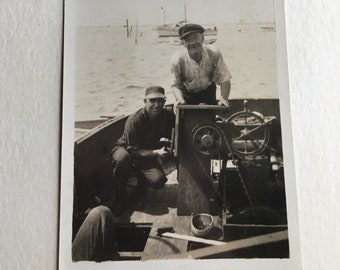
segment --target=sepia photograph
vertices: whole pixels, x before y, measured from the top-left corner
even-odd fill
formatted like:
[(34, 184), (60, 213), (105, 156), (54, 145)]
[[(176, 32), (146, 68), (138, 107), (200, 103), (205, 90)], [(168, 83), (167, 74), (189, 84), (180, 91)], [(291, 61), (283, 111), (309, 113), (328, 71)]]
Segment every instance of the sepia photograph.
[(300, 256), (294, 168), (292, 164), (293, 144), (282, 135), (290, 133), (290, 122), (288, 78), (286, 71), (284, 18), (283, 1), (265, 0), (172, 0), (127, 0), (67, 1), (65, 6), (63, 118), (59, 261), (59, 269), (102, 269), (125, 266), (135, 269), (163, 264), (171, 269), (196, 268), (203, 266), (211, 268), (246, 269), (251, 266), (266, 270), (274, 266), (278, 269), (297, 268)]

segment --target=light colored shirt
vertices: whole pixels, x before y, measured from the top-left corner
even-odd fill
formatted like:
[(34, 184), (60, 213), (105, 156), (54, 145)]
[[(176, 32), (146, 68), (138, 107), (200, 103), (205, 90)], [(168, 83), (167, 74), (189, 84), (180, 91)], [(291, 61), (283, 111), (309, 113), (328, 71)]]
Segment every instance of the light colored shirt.
[(231, 75), (224, 61), (221, 53), (217, 47), (213, 45), (203, 45), (202, 58), (199, 64), (190, 57), (186, 48), (183, 49), (175, 53), (171, 59), (171, 72), (173, 76), (173, 85), (179, 89), (185, 88), (191, 93), (196, 93), (205, 90), (213, 81), (219, 85), (223, 82), (231, 80)]

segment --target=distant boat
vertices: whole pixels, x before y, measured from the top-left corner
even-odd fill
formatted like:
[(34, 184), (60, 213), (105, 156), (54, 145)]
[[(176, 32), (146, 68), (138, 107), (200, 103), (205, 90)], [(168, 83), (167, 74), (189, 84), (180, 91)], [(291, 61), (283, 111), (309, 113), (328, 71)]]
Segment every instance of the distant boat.
[[(204, 37), (204, 44), (212, 44), (216, 42), (217, 40), (217, 35), (209, 35)], [(168, 37), (171, 38), (170, 42), (174, 44), (182, 45), (180, 44), (182, 44), (180, 39), (178, 37), (179, 36), (175, 37)]]
[[(179, 37), (178, 31), (181, 26), (187, 23), (186, 21), (181, 21), (175, 24), (168, 24), (157, 26), (158, 36), (161, 37)], [(216, 25), (215, 27), (211, 28), (205, 28), (204, 36), (205, 35), (212, 36), (216, 36), (218, 32)]]
[[(184, 15), (185, 19), (182, 21), (172, 24), (165, 24), (165, 10), (162, 6), (163, 14), (163, 25), (160, 25), (156, 27), (158, 34), (159, 37), (179, 37), (178, 31), (180, 27), (188, 23), (186, 16), (186, 5), (184, 5)], [(215, 26), (211, 28), (205, 28), (205, 30), (204, 35), (215, 36), (217, 35), (218, 31), (216, 26)]]

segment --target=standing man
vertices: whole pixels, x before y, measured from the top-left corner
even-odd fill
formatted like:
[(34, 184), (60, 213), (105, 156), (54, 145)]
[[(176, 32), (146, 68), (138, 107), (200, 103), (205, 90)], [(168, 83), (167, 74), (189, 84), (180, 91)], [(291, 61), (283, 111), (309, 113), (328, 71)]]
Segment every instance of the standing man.
[(173, 76), (173, 83), (172, 87), (176, 100), (175, 107), (180, 104), (198, 104), (203, 103), (213, 105), (217, 104), (216, 97), (216, 84), (220, 85), (221, 97), (218, 103), (227, 107), (231, 106), (228, 100), (230, 92), (230, 83), (231, 75), (224, 61), (221, 53), (217, 47), (213, 45), (203, 45), (204, 37), (204, 29), (201, 25), (195, 24), (187, 24), (179, 28), (179, 35), (185, 48), (174, 54), (171, 60), (171, 72)]
[[(166, 100), (165, 92), (163, 88), (159, 86), (152, 86), (145, 89), (144, 107), (140, 109), (136, 112), (129, 116), (125, 124), (124, 132), (122, 136), (116, 143), (112, 151), (113, 179), (120, 196), (123, 192), (130, 173), (133, 168), (137, 171), (138, 180), (142, 182), (143, 186), (149, 187), (153, 189), (159, 189), (163, 187), (167, 179), (158, 159), (169, 157), (170, 152), (165, 144), (170, 141), (173, 127), (174, 127), (175, 117), (172, 111), (168, 111), (164, 107)], [(112, 204), (119, 203), (115, 199)]]

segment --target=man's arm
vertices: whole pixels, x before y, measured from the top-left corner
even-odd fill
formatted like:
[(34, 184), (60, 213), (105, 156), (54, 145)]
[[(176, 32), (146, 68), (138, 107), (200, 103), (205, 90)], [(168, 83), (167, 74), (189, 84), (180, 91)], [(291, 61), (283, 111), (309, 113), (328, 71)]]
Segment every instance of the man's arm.
[(178, 105), (182, 105), (186, 104), (186, 102), (184, 98), (182, 90), (177, 87), (173, 85), (172, 87), (173, 91), (176, 101), (175, 101), (173, 109), (175, 114), (176, 114), (178, 109)]
[(177, 104), (184, 104), (185, 102), (182, 90), (175, 86), (172, 86), (173, 91), (176, 101)]
[(210, 46), (212, 47), (208, 47), (212, 50), (208, 50), (209, 55), (214, 61), (216, 63), (215, 68), (213, 74), (213, 81), (215, 81), (220, 87), (221, 93), (221, 97), (218, 103), (220, 105), (227, 106), (225, 107), (230, 107), (229, 100), (228, 102), (231, 86), (230, 79), (231, 81), (231, 75), (225, 63), (222, 55), (220, 51), (217, 47), (213, 46)]
[(219, 101), (219, 105), (222, 105), (226, 107), (230, 107), (230, 104), (228, 100), (229, 98), (231, 86), (230, 79), (229, 81), (225, 81), (221, 83), (220, 87), (221, 91), (221, 96)]
[(149, 149), (145, 149), (129, 150), (130, 153), (132, 157), (139, 158), (156, 158), (160, 157), (163, 158), (169, 156), (169, 152), (165, 147), (161, 147), (163, 148), (151, 150)]
[(176, 101), (175, 103), (175, 107), (180, 104), (185, 104), (185, 100), (183, 94), (182, 87), (184, 87), (183, 81), (182, 78), (182, 72), (185, 72), (181, 70), (181, 60), (182, 62), (180, 55), (177, 53), (175, 53), (172, 58), (171, 61), (171, 73), (173, 77), (173, 81), (172, 88)]

